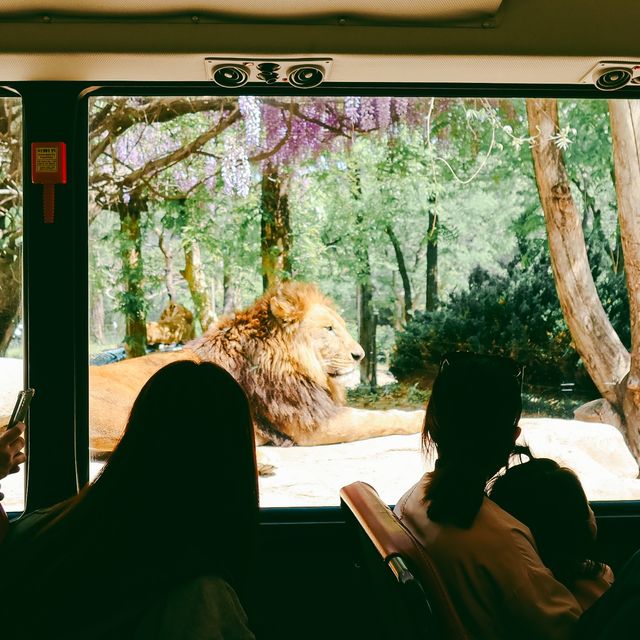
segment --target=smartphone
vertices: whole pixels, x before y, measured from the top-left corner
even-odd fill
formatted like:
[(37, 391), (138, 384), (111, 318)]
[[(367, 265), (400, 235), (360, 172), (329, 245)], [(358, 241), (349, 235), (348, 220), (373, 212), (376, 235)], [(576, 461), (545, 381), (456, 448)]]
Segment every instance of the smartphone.
[(28, 409), (35, 392), (34, 388), (29, 388), (19, 392), (7, 428), (9, 429), (19, 422), (23, 422), (26, 417)]

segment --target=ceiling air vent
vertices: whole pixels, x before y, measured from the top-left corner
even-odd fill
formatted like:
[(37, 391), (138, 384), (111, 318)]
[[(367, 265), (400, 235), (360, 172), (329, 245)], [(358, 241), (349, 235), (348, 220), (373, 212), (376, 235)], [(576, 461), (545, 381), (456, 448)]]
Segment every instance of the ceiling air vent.
[(289, 85), (299, 89), (306, 89), (315, 87), (327, 80), (330, 71), (332, 60), (327, 58), (235, 58), (211, 57), (205, 59), (207, 77), (217, 85), (229, 89), (236, 89), (248, 83), (255, 83), (276, 86)]
[(597, 64), (587, 75), (582, 78), (581, 82), (586, 83), (593, 83), (599, 89), (603, 91), (614, 91), (629, 85), (634, 86), (640, 86), (640, 61), (602, 61)]

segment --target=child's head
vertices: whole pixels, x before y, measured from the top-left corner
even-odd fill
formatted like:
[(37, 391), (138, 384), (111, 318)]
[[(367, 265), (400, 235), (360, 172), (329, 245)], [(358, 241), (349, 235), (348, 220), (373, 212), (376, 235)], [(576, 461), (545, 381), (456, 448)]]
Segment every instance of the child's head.
[(572, 470), (560, 466), (553, 460), (546, 458), (533, 458), (527, 462), (509, 468), (505, 474), (496, 479), (491, 489), (490, 496), (493, 501), (528, 527), (534, 536), (541, 559), (560, 581), (569, 584), (585, 573), (584, 565), (595, 565), (589, 559), (593, 553), (596, 535), (595, 520), (580, 481)]

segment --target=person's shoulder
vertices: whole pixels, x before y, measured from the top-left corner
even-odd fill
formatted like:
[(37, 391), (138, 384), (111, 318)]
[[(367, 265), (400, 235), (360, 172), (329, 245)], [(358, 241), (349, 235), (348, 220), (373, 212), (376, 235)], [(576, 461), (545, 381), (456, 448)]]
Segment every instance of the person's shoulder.
[(53, 505), (55, 506), (40, 509), (24, 514), (10, 522), (9, 530), (4, 543), (7, 544), (21, 543), (30, 540), (56, 516), (60, 511), (60, 505)]
[(192, 579), (182, 584), (179, 589), (181, 593), (187, 596), (196, 596), (208, 600), (213, 599), (217, 602), (225, 601), (232, 602), (239, 602), (236, 593), (226, 580), (216, 575), (204, 575)]
[(213, 575), (206, 575), (187, 580), (169, 593), (163, 601), (158, 603), (145, 614), (134, 636), (135, 640), (193, 640), (204, 637), (220, 640), (255, 640), (253, 634), (248, 627), (248, 619), (233, 588), (221, 577)]
[(246, 622), (246, 615), (234, 590), (223, 578), (215, 575), (204, 575), (189, 580), (180, 585), (171, 595), (171, 600), (175, 603), (182, 603), (186, 606), (204, 607), (209, 610), (209, 615), (223, 619), (232, 613)]
[(424, 497), (428, 480), (429, 474), (426, 473), (412, 486), (403, 494), (397, 502), (393, 510), (393, 511), (401, 520), (406, 513), (414, 511), (419, 508), (421, 511), (424, 504)]
[(496, 503), (486, 496), (483, 501), (481, 513), (484, 518), (493, 526), (500, 529), (512, 531), (531, 539), (534, 539), (528, 527), (509, 513), (503, 509)]
[(482, 537), (481, 544), (487, 550), (495, 549), (501, 557), (507, 559), (511, 554), (528, 556), (533, 553), (537, 558), (537, 550), (533, 536), (528, 527), (500, 507), (486, 496), (478, 513), (473, 527), (477, 536)]

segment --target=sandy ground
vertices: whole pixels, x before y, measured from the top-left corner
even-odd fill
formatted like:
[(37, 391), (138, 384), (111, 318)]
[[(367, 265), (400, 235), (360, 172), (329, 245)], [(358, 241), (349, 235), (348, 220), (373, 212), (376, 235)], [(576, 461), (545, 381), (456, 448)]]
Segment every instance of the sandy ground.
[[(373, 485), (386, 502), (395, 503), (405, 490), (415, 482), (429, 466), (420, 452), (420, 435), (406, 436), (390, 436), (350, 443), (310, 447), (260, 447), (264, 457), (276, 467), (275, 475), (260, 479), (261, 506), (265, 507), (337, 505), (339, 488), (359, 479)], [(613, 426), (555, 419), (522, 419), (524, 437), (536, 455), (555, 458), (562, 464), (575, 469), (584, 484), (587, 495), (592, 500), (623, 499), (640, 499), (640, 483), (637, 465), (626, 448), (621, 436)], [(22, 386), (22, 364), (20, 360), (0, 359), (0, 415), (9, 414), (17, 392)], [(6, 495), (3, 505), (7, 511), (18, 511), (23, 509), (24, 476), (22, 472), (2, 481), (2, 490)], [(92, 477), (100, 468), (100, 463), (91, 463)], [(357, 384), (357, 377), (349, 384)]]

